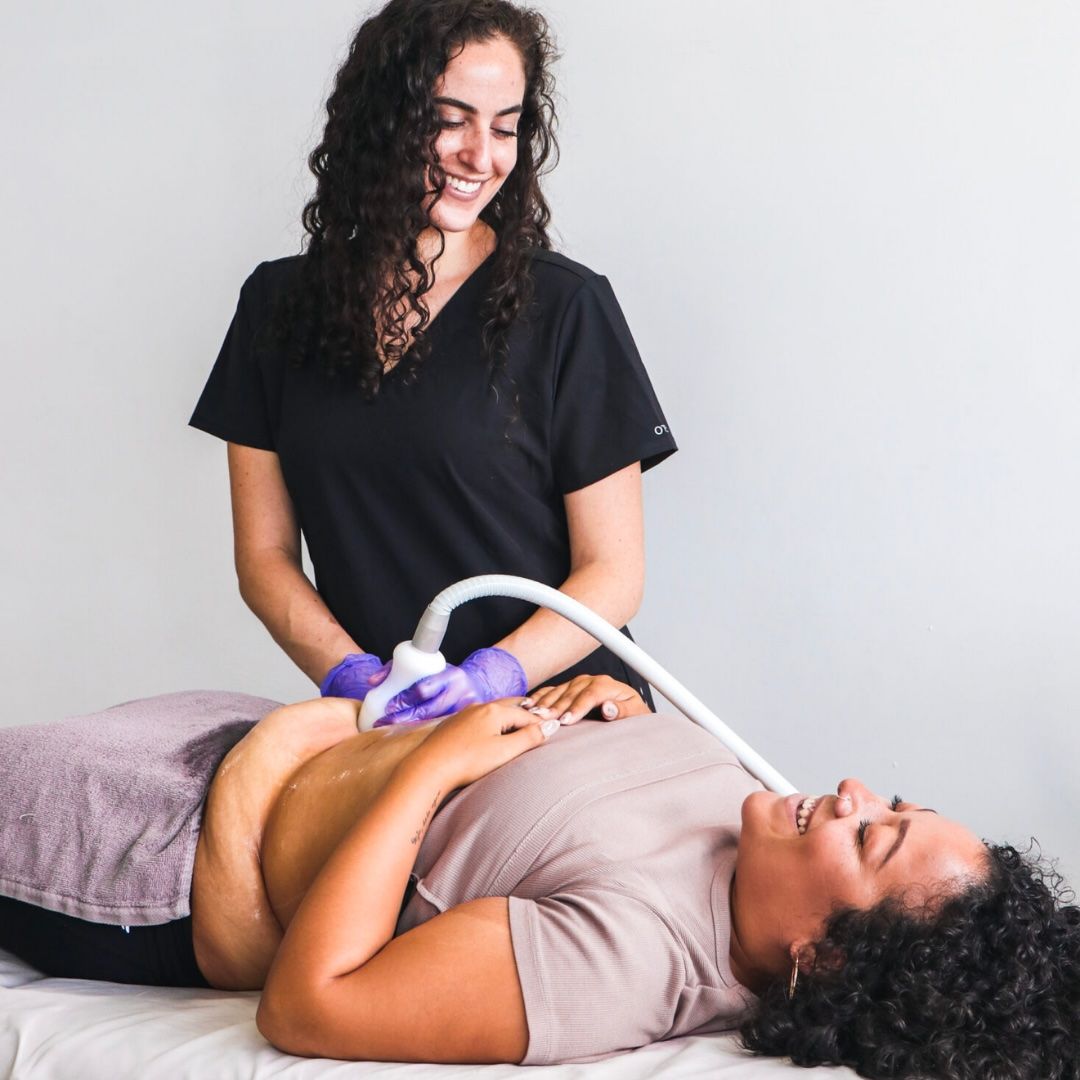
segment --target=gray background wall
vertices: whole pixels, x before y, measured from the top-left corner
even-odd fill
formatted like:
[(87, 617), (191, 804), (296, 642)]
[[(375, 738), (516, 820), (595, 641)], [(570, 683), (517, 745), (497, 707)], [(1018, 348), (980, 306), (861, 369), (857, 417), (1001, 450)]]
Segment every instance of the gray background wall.
[[(1080, 423), (1078, 371), (1080, 16), (1070, 2), (822, 3), (541, 0), (562, 41), (563, 163), (549, 185), (563, 250), (612, 278), (683, 450), (647, 478), (649, 583), (637, 637), (802, 787), (826, 791), (848, 773), (969, 820), (982, 833), (1023, 842), (1034, 833), (1080, 884), (1080, 734)], [(183, 6), (116, 1), (25, 6), (0, 40), (4, 224), (0, 503), (3, 724), (53, 718), (164, 690), (216, 686), (295, 700), (311, 691), (244, 608), (235, 590), (223, 447), (184, 425), (230, 319), (240, 283), (257, 261), (297, 250), (296, 215), (309, 187), (302, 159), (315, 140), (331, 73), (363, 8), (336, 0), (195, 0)]]

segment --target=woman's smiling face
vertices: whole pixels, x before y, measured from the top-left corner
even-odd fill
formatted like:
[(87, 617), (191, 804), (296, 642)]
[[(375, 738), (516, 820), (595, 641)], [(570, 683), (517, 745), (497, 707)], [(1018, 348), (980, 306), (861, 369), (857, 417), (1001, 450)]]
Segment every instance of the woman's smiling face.
[(517, 129), (526, 87), (523, 64), (517, 48), (504, 38), (496, 37), (486, 41), (468, 43), (450, 60), (435, 87), (435, 99), (442, 127), (436, 144), (440, 165), (448, 177), (445, 189), (430, 210), (431, 222), (445, 232), (464, 232), (473, 227), (482, 211), (496, 195), (517, 162), (518, 146)]
[(789, 968), (794, 950), (819, 938), (827, 917), (839, 907), (869, 908), (890, 895), (900, 895), (917, 905), (975, 883), (985, 875), (986, 857), (984, 844), (967, 828), (915, 803), (882, 798), (855, 779), (846, 779), (839, 784), (836, 795), (813, 797), (800, 794), (784, 797), (768, 792), (753, 793), (742, 804), (742, 824), (732, 894), (732, 920), (738, 947), (761, 973), (780, 974)]

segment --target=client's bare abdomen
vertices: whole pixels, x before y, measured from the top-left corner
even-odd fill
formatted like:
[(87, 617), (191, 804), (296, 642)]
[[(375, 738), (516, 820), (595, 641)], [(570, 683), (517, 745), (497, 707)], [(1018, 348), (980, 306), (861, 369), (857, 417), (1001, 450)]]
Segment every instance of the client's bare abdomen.
[(270, 903), (280, 924), (285, 929), (314, 879), (337, 845), (381, 790), (393, 769), (430, 732), (432, 725), (400, 730), (386, 728), (356, 734), (307, 761), (292, 775), (272, 807), (262, 840), (262, 873)]
[(210, 787), (196, 853), (192, 890), (193, 935), (199, 968), (213, 985), (225, 989), (260, 989), (282, 936), (310, 884), (342, 837), (368, 806), (399, 761), (426, 737), (432, 726), (356, 732), (356, 705), (335, 698), (276, 709), (257, 725), (224, 759)]

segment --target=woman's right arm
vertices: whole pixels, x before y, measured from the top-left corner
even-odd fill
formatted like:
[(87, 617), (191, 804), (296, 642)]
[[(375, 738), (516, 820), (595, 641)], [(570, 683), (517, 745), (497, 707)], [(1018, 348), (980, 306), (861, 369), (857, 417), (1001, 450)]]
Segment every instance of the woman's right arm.
[(528, 1047), (527, 1016), (511, 938), (508, 899), (486, 896), (457, 906), (396, 938), (394, 934), (404, 891), (426, 831), (444, 798), (516, 757), (542, 745), (559, 727), (504, 701), (470, 707), (442, 723), (396, 767), (387, 783), (339, 844), (307, 892), (286, 931), (266, 981), (256, 1020), (259, 1030), (278, 1048), (293, 1054), (359, 1060), (443, 1062), (520, 1062)]
[(276, 641), (299, 668), (318, 685), (328, 671), (346, 655), (362, 651), (333, 616), (302, 570), (300, 531), (276, 453), (229, 442), (228, 455), (234, 533), (234, 557), (241, 596)]

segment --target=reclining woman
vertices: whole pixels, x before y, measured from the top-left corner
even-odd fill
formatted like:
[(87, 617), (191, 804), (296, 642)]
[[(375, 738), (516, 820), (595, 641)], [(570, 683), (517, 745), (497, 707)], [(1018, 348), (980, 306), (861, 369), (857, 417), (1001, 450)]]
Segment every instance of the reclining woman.
[[(1059, 882), (1006, 847), (986, 846), (967, 829), (912, 801), (883, 799), (853, 779), (843, 780), (833, 795), (781, 797), (763, 790), (713, 737), (679, 716), (651, 716), (636, 693), (608, 677), (586, 677), (518, 699), (473, 706), (442, 722), (356, 731), (357, 701), (328, 698), (273, 710), (206, 771), (207, 796), (194, 861), (188, 938), (201, 981), (225, 989), (264, 988), (257, 1019), (262, 1034), (285, 1052), (350, 1059), (548, 1063), (593, 1056), (684, 1034), (740, 1028), (749, 1048), (804, 1064), (845, 1063), (869, 1077), (1076, 1078), (1080, 1044), (1080, 910), (1063, 902)], [(64, 919), (27, 904), (0, 900), (0, 944), (55, 974), (88, 974), (63, 969), (80, 950), (53, 935), (47, 948), (35, 918)], [(565, 711), (578, 720), (603, 704), (620, 722), (558, 724)]]

